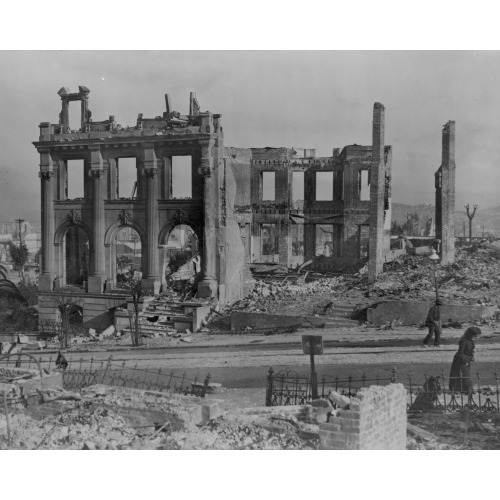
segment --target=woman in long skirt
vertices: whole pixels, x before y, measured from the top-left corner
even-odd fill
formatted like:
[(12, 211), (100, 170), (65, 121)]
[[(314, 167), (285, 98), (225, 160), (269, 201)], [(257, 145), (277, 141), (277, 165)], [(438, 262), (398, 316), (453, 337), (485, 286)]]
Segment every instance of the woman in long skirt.
[(470, 373), (471, 362), (474, 360), (474, 353), (475, 345), (474, 340), (481, 334), (481, 330), (476, 327), (468, 327), (459, 343), (459, 348), (453, 359), (450, 374), (449, 387), (450, 391), (468, 393), (472, 391), (472, 381)]

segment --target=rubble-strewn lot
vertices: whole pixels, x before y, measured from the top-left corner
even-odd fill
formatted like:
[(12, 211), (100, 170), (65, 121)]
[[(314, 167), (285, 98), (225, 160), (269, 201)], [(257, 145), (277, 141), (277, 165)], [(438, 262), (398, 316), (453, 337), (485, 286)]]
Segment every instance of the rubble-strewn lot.
[[(124, 450), (130, 449), (187, 450), (245, 450), (318, 450), (319, 440), (319, 428), (316, 420), (323, 422), (327, 405), (314, 404), (314, 407), (230, 408), (214, 418), (197, 424), (188, 415), (197, 399), (105, 386), (91, 386), (80, 394), (54, 389), (42, 393), (46, 402), (36, 406), (34, 414), (15, 406), (9, 406), (9, 419), (10, 441), (4, 411), (0, 412), (0, 449), (27, 449)], [(500, 449), (500, 415), (461, 412), (445, 413), (428, 411), (408, 413), (407, 450)], [(213, 401), (206, 400), (206, 404), (214, 405)]]
[[(55, 400), (53, 394), (59, 393), (58, 405), (49, 407), (47, 403), (38, 404), (30, 411), (16, 404), (9, 412), (10, 443), (8, 437), (5, 414), (0, 413), (0, 449), (189, 449), (316, 449), (318, 442), (318, 426), (301, 422), (287, 409), (275, 409), (262, 415), (235, 410), (219, 415), (217, 403), (192, 398), (105, 386), (92, 386), (82, 391), (81, 399), (77, 400), (74, 393), (52, 390), (52, 397), (45, 398), (53, 404)], [(197, 403), (210, 405), (213, 418), (198, 422), (196, 408)]]
[[(250, 312), (264, 312), (272, 314), (301, 315), (328, 314), (331, 304), (337, 302), (361, 308), (379, 300), (392, 299), (423, 301), (432, 301), (435, 296), (433, 265), (426, 256), (408, 256), (385, 265), (383, 273), (375, 285), (368, 287), (366, 266), (356, 274), (322, 278), (318, 275), (304, 273), (294, 280), (273, 280), (271, 271), (267, 280), (257, 280), (254, 291), (248, 297), (221, 312), (227, 314), (235, 310), (242, 310)], [(437, 276), (440, 295), (448, 304), (471, 304), (495, 305), (499, 304), (500, 288), (500, 242), (489, 243), (485, 242), (456, 249), (456, 259), (453, 264), (437, 267)], [(310, 281), (312, 275), (314, 280)]]
[(491, 413), (469, 413), (465, 412), (453, 413), (430, 412), (410, 414), (408, 420), (408, 432), (407, 449), (441, 450), (445, 449), (449, 450), (468, 449), (478, 450), (493, 449), (500, 449), (500, 415)]

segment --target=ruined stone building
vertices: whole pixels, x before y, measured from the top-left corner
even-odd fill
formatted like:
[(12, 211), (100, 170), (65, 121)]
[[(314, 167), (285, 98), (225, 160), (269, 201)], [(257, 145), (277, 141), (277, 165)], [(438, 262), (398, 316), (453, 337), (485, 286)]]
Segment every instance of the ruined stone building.
[[(245, 149), (225, 147), (220, 115), (201, 111), (195, 94), (191, 92), (189, 112), (186, 116), (172, 109), (169, 96), (165, 96), (166, 110), (159, 116), (148, 118), (139, 113), (135, 126), (121, 127), (112, 115), (105, 121), (93, 121), (89, 106), (89, 89), (81, 86), (76, 94), (63, 87), (59, 92), (62, 107), (58, 123), (41, 122), (39, 140), (33, 143), (39, 153), (42, 209), (42, 262), (39, 282), (41, 319), (54, 319), (55, 311), (49, 299), (61, 287), (72, 286), (82, 297), (84, 324), (100, 329), (111, 323), (113, 308), (125, 301), (126, 293), (117, 288), (116, 247), (118, 233), (125, 228), (133, 230), (140, 242), (140, 257), (143, 287), (148, 294), (157, 293), (165, 280), (164, 265), (169, 236), (177, 226), (190, 227), (195, 235), (201, 258), (201, 280), (198, 287), (198, 297), (216, 298), (222, 305), (245, 296), (250, 264), (271, 262), (294, 268), (310, 260), (309, 268), (324, 271), (342, 271), (362, 266), (370, 256), (369, 277), (374, 282), (389, 249), (390, 213), (391, 147), (384, 144), (384, 107), (376, 102), (374, 110), (372, 146), (353, 145), (334, 149), (330, 157), (316, 157), (313, 150), (298, 151), (288, 148), (255, 148)], [(135, 181), (131, 190), (120, 192), (121, 172), (131, 161)], [(79, 103), (80, 119), (75, 130), (70, 127), (70, 105), (73, 101)], [(83, 182), (83, 193), (74, 197), (67, 188), (75, 175)], [(187, 193), (177, 194), (179, 183), (189, 184)]]
[[(236, 203), (234, 207), (235, 216), (240, 226), (247, 261), (254, 263), (275, 263), (294, 268), (312, 260), (307, 269), (319, 271), (344, 271), (358, 268), (367, 262), (371, 237), (373, 245), (379, 253), (380, 267), (384, 261), (384, 250), (389, 251), (390, 239), (390, 185), (392, 149), (382, 143), (374, 155), (372, 146), (350, 145), (342, 149), (334, 148), (330, 157), (315, 157), (314, 150), (303, 150), (302, 154), (292, 148), (253, 148), (245, 149), (227, 148), (227, 160), (234, 170), (237, 186)], [(378, 229), (380, 241), (370, 233), (370, 224)], [(377, 116), (373, 125), (379, 129), (383, 117)], [(380, 217), (370, 219), (370, 212), (375, 207)]]

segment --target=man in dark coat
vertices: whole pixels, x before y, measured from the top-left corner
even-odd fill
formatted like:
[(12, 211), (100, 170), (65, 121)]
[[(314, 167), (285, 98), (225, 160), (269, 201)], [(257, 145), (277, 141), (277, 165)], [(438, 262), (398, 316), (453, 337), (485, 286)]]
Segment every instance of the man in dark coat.
[(438, 298), (435, 303), (429, 310), (425, 325), (428, 327), (428, 333), (423, 342), (424, 347), (428, 347), (428, 343), (434, 337), (434, 347), (440, 347), (441, 327), (441, 319), (440, 306), (443, 305), (442, 301)]
[(471, 363), (474, 359), (474, 352), (475, 346), (474, 339), (478, 337), (481, 333), (480, 329), (476, 327), (468, 327), (459, 343), (459, 348), (453, 359), (450, 374), (449, 387), (450, 391), (467, 393), (471, 392), (473, 387), (470, 372), (470, 367)]

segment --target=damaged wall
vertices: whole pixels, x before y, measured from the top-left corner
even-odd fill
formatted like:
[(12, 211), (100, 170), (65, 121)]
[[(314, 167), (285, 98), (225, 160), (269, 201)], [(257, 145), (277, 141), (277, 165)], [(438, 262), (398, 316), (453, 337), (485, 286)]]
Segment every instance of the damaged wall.
[(385, 387), (375, 386), (361, 389), (356, 397), (352, 397), (348, 409), (340, 411), (338, 417), (331, 417), (329, 423), (319, 424), (320, 449), (327, 450), (337, 449), (366, 450), (389, 450), (406, 449), (407, 403), (407, 393), (403, 384), (391, 384)]
[(455, 175), (456, 168), (455, 161), (455, 121), (450, 121), (444, 125), (442, 133), (442, 162), (440, 167), (435, 174), (435, 179), (436, 213), (435, 217), (436, 223), (436, 238), (441, 242), (440, 246), (441, 264), (448, 264), (454, 262), (455, 258)]

